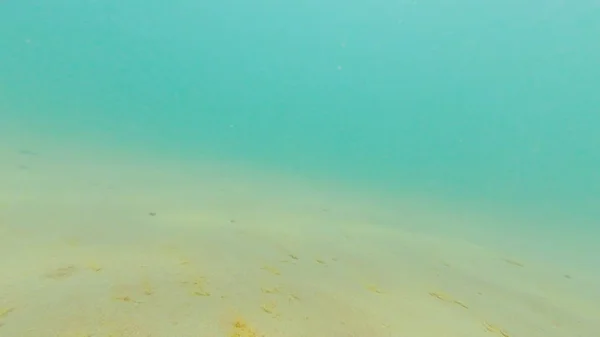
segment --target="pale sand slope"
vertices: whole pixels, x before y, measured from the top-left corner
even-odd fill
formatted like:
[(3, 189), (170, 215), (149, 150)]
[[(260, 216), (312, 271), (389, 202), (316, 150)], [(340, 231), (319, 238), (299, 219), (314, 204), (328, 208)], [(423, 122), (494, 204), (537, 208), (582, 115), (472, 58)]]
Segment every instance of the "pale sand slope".
[(431, 336), (598, 337), (600, 326), (598, 283), (575, 273), (566, 276), (563, 271), (460, 241), (392, 227), (394, 214), (372, 199), (363, 199), (257, 174), (252, 182), (240, 174), (218, 168), (186, 170), (160, 169), (155, 166), (100, 165), (92, 160), (75, 162), (64, 159), (48, 161), (30, 160), (27, 169), (4, 161), (0, 177), (0, 337), (87, 336), (153, 336), (326, 337)]

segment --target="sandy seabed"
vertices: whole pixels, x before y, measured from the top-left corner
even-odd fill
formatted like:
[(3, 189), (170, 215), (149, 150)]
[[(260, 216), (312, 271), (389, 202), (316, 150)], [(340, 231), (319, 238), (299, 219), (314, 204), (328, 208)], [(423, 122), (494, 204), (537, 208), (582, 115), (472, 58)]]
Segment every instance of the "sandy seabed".
[(597, 282), (502, 251), (488, 249), (463, 240), (408, 229), (414, 216), (402, 219), (403, 226), (391, 226), (395, 215), (380, 208), (379, 203), (338, 195), (263, 177), (249, 183), (236, 173), (224, 176), (221, 169), (179, 172), (118, 164), (101, 166), (87, 161), (41, 160), (37, 154), (21, 151), (10, 164), (5, 160), (0, 184), (0, 337), (115, 337), (120, 336), (191, 337), (315, 337), (440, 337), (591, 337), (600, 335), (600, 311)]

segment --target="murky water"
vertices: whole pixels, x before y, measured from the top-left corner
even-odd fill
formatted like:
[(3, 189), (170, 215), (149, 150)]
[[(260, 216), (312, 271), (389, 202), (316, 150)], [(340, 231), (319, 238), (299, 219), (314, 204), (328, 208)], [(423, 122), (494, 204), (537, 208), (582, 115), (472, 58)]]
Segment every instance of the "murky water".
[(600, 78), (599, 9), (592, 1), (569, 4), (558, 1), (529, 4), (425, 1), (317, 2), (241, 2), (204, 3), (185, 0), (129, 4), (110, 0), (39, 2), (27, 0), (0, 3), (0, 252), (0, 335), (5, 336), (339, 336), (594, 336), (600, 315), (599, 179), (600, 139), (597, 135)]

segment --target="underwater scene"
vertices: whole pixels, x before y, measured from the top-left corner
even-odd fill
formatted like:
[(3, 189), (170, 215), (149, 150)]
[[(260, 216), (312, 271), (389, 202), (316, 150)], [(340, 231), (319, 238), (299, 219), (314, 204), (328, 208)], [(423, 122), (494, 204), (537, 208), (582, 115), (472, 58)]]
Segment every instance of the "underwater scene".
[(5, 0), (0, 3), (0, 337), (597, 337), (600, 330), (600, 7), (597, 1), (564, 2), (400, 0), (346, 1), (224, 1)]

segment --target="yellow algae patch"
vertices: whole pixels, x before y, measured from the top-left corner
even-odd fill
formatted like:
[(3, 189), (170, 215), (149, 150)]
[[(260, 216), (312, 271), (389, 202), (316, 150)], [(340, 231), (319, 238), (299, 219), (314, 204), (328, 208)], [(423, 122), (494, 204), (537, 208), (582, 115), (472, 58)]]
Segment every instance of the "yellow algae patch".
[(241, 319), (237, 319), (237, 320), (233, 322), (232, 327), (233, 327), (233, 331), (230, 336), (231, 337), (262, 337), (264, 336), (260, 334), (253, 328), (243, 320)]
[(0, 319), (5, 317), (15, 310), (14, 306), (9, 308), (0, 308)]

